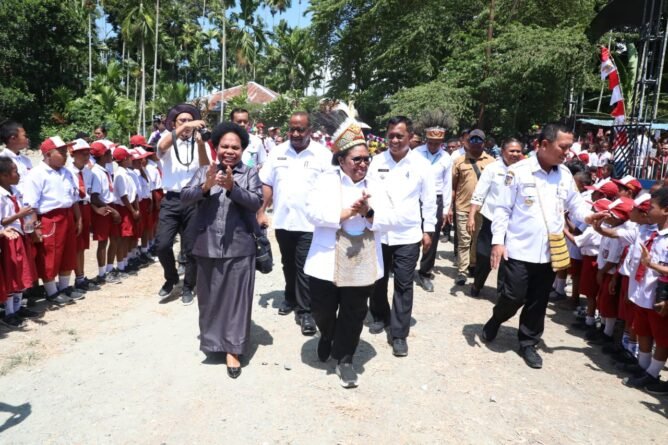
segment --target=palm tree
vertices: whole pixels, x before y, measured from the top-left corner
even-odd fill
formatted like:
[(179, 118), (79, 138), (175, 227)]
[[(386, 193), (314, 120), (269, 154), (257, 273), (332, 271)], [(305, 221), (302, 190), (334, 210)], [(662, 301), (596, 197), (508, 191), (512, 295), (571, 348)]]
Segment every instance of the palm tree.
[[(152, 103), (153, 104), (155, 103), (156, 93), (158, 58), (159, 27), (159, 16), (160, 4), (159, 0), (156, 0), (155, 13), (155, 33), (154, 56), (153, 76), (152, 89)], [(154, 115), (155, 113), (155, 109), (153, 105), (151, 106), (151, 114)]]

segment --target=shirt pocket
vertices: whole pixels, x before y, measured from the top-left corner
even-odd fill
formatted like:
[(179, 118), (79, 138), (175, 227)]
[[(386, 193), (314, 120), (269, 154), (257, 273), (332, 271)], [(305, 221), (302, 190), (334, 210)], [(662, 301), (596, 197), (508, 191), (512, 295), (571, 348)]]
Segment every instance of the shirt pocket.
[(537, 202), (538, 196), (536, 187), (532, 185), (522, 185), (519, 194), (520, 204), (526, 208), (530, 208), (534, 206)]

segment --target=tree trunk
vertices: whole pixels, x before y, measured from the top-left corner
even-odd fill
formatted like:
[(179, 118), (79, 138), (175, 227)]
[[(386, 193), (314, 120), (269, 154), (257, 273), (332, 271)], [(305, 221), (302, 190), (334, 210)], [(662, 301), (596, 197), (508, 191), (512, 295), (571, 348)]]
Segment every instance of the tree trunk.
[(159, 42), (158, 38), (159, 32), (159, 0), (156, 0), (156, 8), (155, 33), (154, 58), (152, 90), (152, 106), (151, 111), (152, 117), (155, 113), (156, 90), (157, 86), (157, 77), (158, 55), (158, 46)]
[(89, 10), (88, 19), (88, 69), (89, 73), (88, 78), (88, 87), (91, 88), (92, 84), (92, 14)]
[(140, 123), (139, 134), (145, 134), (146, 110), (146, 81), (145, 70), (146, 66), (145, 57), (145, 40), (142, 34), (141, 41), (141, 86), (140, 109)]
[[(491, 43), (493, 39), (493, 30), (495, 14), (495, 0), (490, 0), (489, 13), (490, 14), (488, 27), (487, 34), (486, 61), (483, 79), (485, 79), (488, 77), (491, 64)], [(487, 99), (485, 94), (481, 100), (480, 109), (478, 119), (478, 127), (483, 126), (484, 122), (483, 123)]]

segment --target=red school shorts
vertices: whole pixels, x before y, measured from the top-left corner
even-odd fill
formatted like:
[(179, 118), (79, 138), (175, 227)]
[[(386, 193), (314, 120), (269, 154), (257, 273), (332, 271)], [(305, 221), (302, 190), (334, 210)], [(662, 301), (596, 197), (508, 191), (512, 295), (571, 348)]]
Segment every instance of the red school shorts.
[(153, 226), (153, 211), (152, 206), (153, 204), (151, 200), (147, 198), (140, 201), (139, 204), (141, 219), (142, 231), (139, 235), (140, 237), (143, 233), (143, 231), (150, 230)]
[(82, 224), (82, 228), (81, 232), (77, 237), (77, 242), (76, 240), (77, 248), (77, 252), (84, 250), (88, 250), (90, 247), (90, 232), (92, 220), (92, 211), (90, 203), (85, 204), (80, 201), (79, 206), (81, 216)]
[(152, 191), (153, 206), (152, 218), (153, 222), (152, 221), (152, 226), (154, 229), (157, 225), (159, 218), (160, 208), (160, 204), (164, 196), (164, 191), (161, 189), (157, 189)]
[(618, 280), (620, 280), (619, 294), (618, 311), (618, 318), (628, 323), (628, 324), (632, 324), (634, 316), (636, 305), (628, 299), (629, 277), (627, 276), (618, 274)]
[(35, 260), (39, 277), (45, 282), (53, 281), (61, 271), (73, 271), (76, 267), (76, 249), (72, 248), (76, 243), (76, 232), (73, 208), (56, 209), (40, 216), (42, 237), (42, 242), (35, 244), (36, 255)]
[(582, 262), (582, 266), (580, 280), (580, 293), (584, 295), (588, 298), (596, 298), (598, 293), (599, 287), (596, 281), (597, 267), (596, 257), (583, 255)]
[(113, 219), (111, 215), (100, 215), (95, 212), (91, 210), (91, 225), (93, 236), (93, 240), (98, 241), (107, 241), (112, 233), (112, 226), (114, 226)]
[(14, 293), (23, 291), (25, 289), (32, 287), (33, 283), (38, 277), (36, 265), (32, 255), (33, 251), (32, 243), (27, 235), (21, 235), (16, 239), (0, 238), (0, 250), (2, 253), (2, 270), (4, 274), (0, 280), (4, 283), (4, 289), (3, 293)]
[(668, 347), (668, 317), (663, 317), (653, 309), (651, 309), (636, 307), (635, 315), (633, 323), (633, 327), (637, 335), (643, 337), (653, 337), (657, 346), (662, 347)]
[(112, 206), (119, 212), (121, 219), (120, 224), (116, 224), (112, 226), (111, 236), (127, 238), (132, 238), (134, 235), (134, 227), (133, 220), (132, 216), (130, 212), (125, 206), (117, 205)]
[(603, 278), (597, 297), (597, 304), (601, 317), (608, 318), (617, 318), (618, 312), (618, 295), (609, 292), (609, 285), (613, 275), (606, 273)]

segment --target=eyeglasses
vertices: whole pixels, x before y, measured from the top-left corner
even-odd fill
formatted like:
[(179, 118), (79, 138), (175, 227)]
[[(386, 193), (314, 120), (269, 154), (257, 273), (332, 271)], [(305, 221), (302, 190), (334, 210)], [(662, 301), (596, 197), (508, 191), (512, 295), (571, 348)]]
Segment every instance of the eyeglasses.
[(473, 137), (469, 139), (469, 142), (473, 144), (479, 144), (484, 142), (485, 141), (481, 138), (477, 137)]
[(302, 133), (302, 134), (308, 131), (308, 128), (306, 127), (290, 127), (288, 130), (289, 133)]
[(351, 158), (351, 159), (356, 166), (358, 166), (362, 164), (362, 162), (366, 163), (368, 166), (371, 162), (372, 158), (368, 156), (358, 156)]

